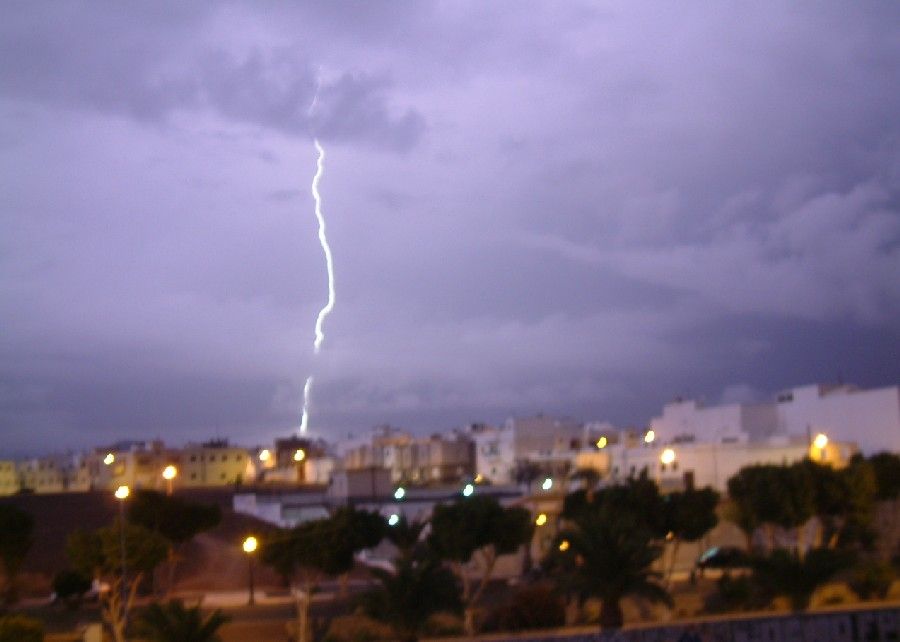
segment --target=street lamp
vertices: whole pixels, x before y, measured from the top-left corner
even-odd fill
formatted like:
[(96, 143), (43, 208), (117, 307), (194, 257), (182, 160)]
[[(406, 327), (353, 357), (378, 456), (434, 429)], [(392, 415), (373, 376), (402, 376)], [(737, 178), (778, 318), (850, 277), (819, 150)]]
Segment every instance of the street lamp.
[(103, 460), (103, 463), (108, 466), (115, 462), (115, 458), (114, 454), (110, 452), (111, 453), (107, 453)]
[(264, 449), (260, 451), (258, 456), (260, 461), (264, 463), (269, 461), (271, 457), (271, 451), (268, 449)]
[(552, 487), (553, 485), (553, 481), (551, 477), (548, 477), (543, 480), (541, 488), (545, 491), (549, 491)]
[(667, 448), (662, 451), (660, 456), (660, 460), (662, 464), (667, 465), (671, 465), (675, 461), (676, 457), (675, 451), (671, 448)]
[(173, 492), (173, 482), (178, 473), (177, 468), (173, 465), (170, 464), (165, 467), (162, 472), (162, 477), (166, 480), (167, 484), (167, 494), (172, 496)]
[(399, 501), (403, 499), (406, 493), (406, 491), (404, 487), (400, 486), (400, 487), (396, 488), (393, 495), (395, 499)]
[(464, 487), (462, 491), (462, 495), (465, 497), (469, 497), (473, 494), (475, 489), (473, 484), (469, 483), (467, 483)]
[(535, 521), (536, 526), (540, 527), (546, 524), (548, 519), (547, 515), (544, 513), (540, 513), (537, 517)]
[(123, 628), (127, 617), (127, 593), (126, 570), (125, 518), (124, 513), (124, 504), (130, 494), (130, 488), (126, 485), (120, 485), (116, 490), (114, 494), (115, 498), (119, 501), (119, 520), (120, 542), (121, 564), (122, 568), (121, 573), (121, 602), (120, 606), (122, 614)]
[(649, 429), (645, 434), (643, 439), (645, 443), (649, 445), (653, 443), (656, 437), (654, 429)]
[(825, 462), (825, 450), (829, 442), (828, 436), (823, 433), (818, 433), (813, 440), (813, 444), (819, 452), (821, 461)]
[(597, 440), (596, 445), (596, 447), (601, 450), (605, 448), (608, 444), (608, 439), (606, 436), (602, 436)]
[(254, 572), (253, 555), (258, 547), (258, 539), (251, 535), (245, 538), (242, 545), (243, 550), (248, 556), (249, 586), (249, 596), (248, 605), (252, 607), (255, 603), (254, 582)]
[(306, 452), (302, 449), (297, 449), (292, 457), (295, 462), (300, 462), (304, 461), (306, 457)]

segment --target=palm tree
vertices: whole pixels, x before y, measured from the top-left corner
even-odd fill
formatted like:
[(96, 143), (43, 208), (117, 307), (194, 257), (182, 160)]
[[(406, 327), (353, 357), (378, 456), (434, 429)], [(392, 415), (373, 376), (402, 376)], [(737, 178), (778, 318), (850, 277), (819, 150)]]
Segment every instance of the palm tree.
[(443, 611), (459, 612), (461, 605), (459, 590), (455, 576), (436, 559), (428, 555), (402, 555), (395, 560), (393, 572), (374, 567), (369, 569), (378, 581), (379, 586), (367, 594), (363, 605), (368, 615), (391, 626), (399, 639), (405, 642), (415, 642), (431, 614)]
[(662, 548), (654, 543), (651, 529), (628, 510), (616, 514), (606, 506), (593, 505), (591, 510), (581, 511), (570, 520), (557, 537), (556, 547), (548, 562), (564, 590), (582, 601), (589, 597), (599, 598), (602, 602), (600, 617), (601, 630), (620, 628), (623, 624), (622, 599), (629, 595), (671, 605), (672, 601), (668, 593), (657, 581), (661, 575), (651, 570), (652, 563), (660, 556)]
[(187, 608), (179, 601), (173, 600), (164, 605), (157, 603), (151, 604), (142, 615), (140, 619), (140, 625), (144, 636), (153, 642), (221, 642), (217, 630), (231, 618), (217, 610), (204, 619), (200, 606)]

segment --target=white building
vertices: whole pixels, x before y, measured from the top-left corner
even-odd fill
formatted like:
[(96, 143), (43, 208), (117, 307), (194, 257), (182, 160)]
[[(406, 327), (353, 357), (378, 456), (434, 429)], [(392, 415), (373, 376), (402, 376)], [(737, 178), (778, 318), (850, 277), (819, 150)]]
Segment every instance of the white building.
[(656, 441), (649, 445), (631, 447), (622, 445), (605, 448), (602, 453), (607, 458), (587, 457), (590, 453), (579, 455), (579, 462), (582, 467), (598, 467), (605, 464), (606, 469), (599, 468), (604, 477), (615, 481), (638, 475), (644, 471), (665, 490), (709, 486), (723, 493), (727, 491), (727, 481), (743, 467), (761, 464), (787, 465), (809, 458), (839, 467), (844, 466), (857, 451), (856, 444), (832, 440), (822, 449), (809, 445), (805, 436), (793, 438), (776, 437), (764, 441), (718, 442), (696, 442), (663, 444)]
[(854, 386), (809, 385), (791, 389), (779, 394), (775, 401), (749, 404), (730, 404), (708, 407), (695, 400), (677, 400), (665, 406), (662, 415), (651, 420), (651, 428), (662, 443), (696, 442), (701, 443), (730, 443), (763, 442), (773, 437), (807, 439), (806, 443), (818, 433), (823, 433), (833, 440), (858, 444), (861, 451), (867, 455), (881, 450), (900, 452), (900, 387), (895, 386), (869, 390), (860, 390)]
[(508, 419), (502, 427), (494, 427), (480, 424), (469, 426), (468, 430), (475, 442), (475, 473), (490, 481), (502, 484), (514, 482), (514, 474), (518, 463), (528, 461), (541, 465), (550, 470), (564, 467), (571, 468), (575, 455), (584, 445), (584, 425), (569, 419), (562, 419), (538, 415), (533, 417)]
[(861, 390), (851, 385), (830, 386), (822, 385), (809, 385), (788, 390), (778, 395), (776, 403), (778, 418), (778, 432), (798, 436), (823, 433), (835, 440), (856, 442), (863, 453), (868, 455), (881, 451), (900, 453), (900, 385), (867, 390)]

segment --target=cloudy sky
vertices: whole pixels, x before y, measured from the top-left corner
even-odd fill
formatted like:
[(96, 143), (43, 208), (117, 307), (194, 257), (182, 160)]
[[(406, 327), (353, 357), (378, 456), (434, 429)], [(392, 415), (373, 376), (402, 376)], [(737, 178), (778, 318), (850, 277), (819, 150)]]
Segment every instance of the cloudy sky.
[[(118, 438), (160, 436), (174, 442), (224, 435), (249, 445), (298, 427), (304, 379), (314, 373), (311, 429), (336, 437), (387, 421), (420, 432), (541, 411), (624, 424), (643, 424), (676, 394), (703, 397), (709, 402), (763, 398), (788, 386), (842, 378), (868, 387), (900, 382), (900, 6), (896, 3), (588, 3), (510, 2), (127, 3), (7, 2), (0, 9), (0, 450), (8, 454), (91, 445)], [(327, 151), (321, 189), (335, 263), (338, 298), (320, 355), (312, 355), (313, 324), (326, 296), (326, 276), (309, 187), (315, 168), (314, 136)]]

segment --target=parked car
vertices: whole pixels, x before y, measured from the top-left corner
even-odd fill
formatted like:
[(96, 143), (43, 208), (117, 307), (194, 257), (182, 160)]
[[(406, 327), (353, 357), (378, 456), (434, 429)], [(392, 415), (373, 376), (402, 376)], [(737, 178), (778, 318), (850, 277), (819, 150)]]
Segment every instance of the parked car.
[(714, 546), (703, 552), (699, 557), (695, 565), (697, 569), (701, 570), (710, 569), (722, 569), (745, 568), (749, 566), (750, 562), (750, 557), (744, 550), (734, 547), (724, 547)]

